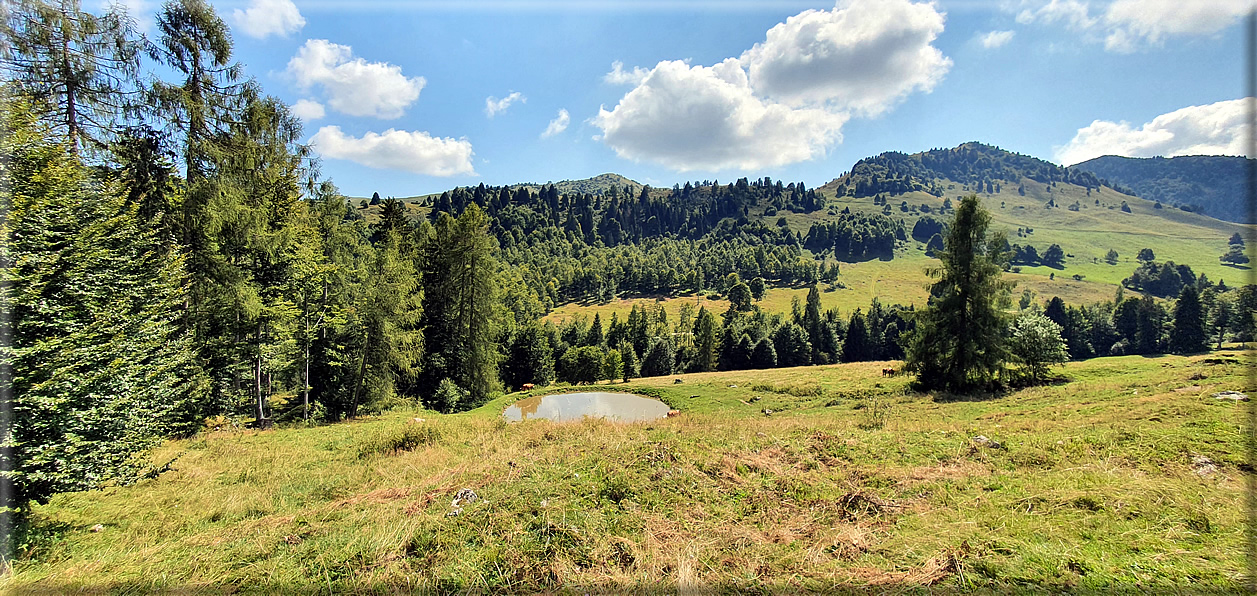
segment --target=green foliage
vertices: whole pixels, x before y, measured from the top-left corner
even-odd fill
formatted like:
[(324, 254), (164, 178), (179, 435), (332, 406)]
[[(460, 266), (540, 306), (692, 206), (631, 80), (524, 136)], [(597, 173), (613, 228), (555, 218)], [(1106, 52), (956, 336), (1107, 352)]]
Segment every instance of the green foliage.
[(129, 484), (153, 471), (143, 454), (169, 434), (193, 432), (200, 424), (197, 407), (207, 388), (186, 336), (177, 324), (181, 312), (182, 254), (166, 252), (119, 187), (91, 179), (85, 166), (46, 135), (25, 106), (4, 103), (2, 114), (8, 135), (0, 137), (0, 152), (9, 156), (2, 182), (10, 192), (11, 208), (3, 227), (5, 293), (3, 297), (12, 335), (3, 355), (12, 372), (11, 396), (0, 407), (11, 408), (13, 425), (6, 443), (12, 458), (4, 467), (12, 472), (12, 503), (23, 508), (31, 501), (44, 502), (55, 493), (99, 488), (106, 482)]
[(439, 382), (429, 401), (430, 406), (439, 411), (446, 412), (452, 412), (458, 410), (460, 405), (466, 402), (470, 395), (468, 391), (462, 388), (450, 379), (446, 378)]
[(1205, 328), (1204, 314), (1197, 290), (1192, 284), (1183, 287), (1174, 306), (1173, 313), (1173, 325), (1170, 337), (1170, 349), (1176, 353), (1195, 353), (1207, 350), (1207, 338)]
[(1065, 340), (1061, 337), (1061, 327), (1046, 316), (1027, 310), (1017, 317), (1013, 322), (1009, 339), (1009, 350), (1014, 360), (1021, 366), (1021, 370), (1026, 379), (1033, 383), (1041, 382), (1046, 376), (1051, 365), (1064, 364), (1068, 359)]
[(1008, 356), (1004, 335), (1004, 309), (1011, 286), (1000, 278), (1004, 257), (1002, 251), (1005, 241), (1000, 233), (988, 238), (989, 215), (981, 206), (975, 194), (962, 200), (950, 225), (944, 249), (938, 254), (942, 266), (926, 270), (928, 275), (938, 280), (930, 287), (931, 299), (929, 305), (917, 315), (917, 327), (906, 340), (906, 369), (915, 372), (920, 385), (956, 391), (966, 391), (992, 383), (1003, 368)]
[(1250, 259), (1245, 253), (1244, 247), (1241, 242), (1240, 244), (1230, 244), (1226, 253), (1219, 257), (1219, 260), (1224, 263), (1239, 265), (1248, 263)]
[(621, 377), (624, 371), (624, 363), (620, 352), (613, 350), (609, 350), (605, 352), (601, 376), (602, 379), (614, 380)]
[(570, 347), (560, 359), (559, 368), (559, 379), (572, 384), (589, 383), (595, 383), (604, 377), (604, 368), (605, 354), (601, 347), (592, 346)]
[(542, 386), (550, 384), (555, 378), (555, 368), (553, 358), (553, 353), (543, 328), (535, 322), (530, 322), (519, 329), (510, 347), (509, 353), (503, 364), (503, 381), (509, 387), (517, 389), (527, 383)]
[(674, 372), (675, 352), (671, 342), (665, 339), (659, 338), (652, 343), (641, 363), (640, 376), (645, 377), (654, 377), (670, 375)]
[(1177, 296), (1184, 286), (1196, 284), (1197, 276), (1188, 265), (1177, 265), (1172, 260), (1160, 265), (1154, 261), (1143, 261), (1131, 276), (1122, 281), (1122, 285), (1129, 288), (1143, 291), (1158, 297), (1168, 298)]

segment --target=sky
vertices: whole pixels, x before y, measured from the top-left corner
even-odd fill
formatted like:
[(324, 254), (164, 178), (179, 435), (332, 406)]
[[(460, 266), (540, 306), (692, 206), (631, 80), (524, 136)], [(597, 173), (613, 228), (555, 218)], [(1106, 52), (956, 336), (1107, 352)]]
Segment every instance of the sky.
[[(768, 177), (817, 187), (841, 175), (860, 159), (888, 151), (914, 152), (978, 141), (1066, 165), (1109, 154), (1135, 157), (1243, 153), (1245, 15), (1255, 0), (842, 0), (836, 3), (783, 0), (546, 0), (211, 0), (233, 33), (235, 58), (268, 93), (282, 99), (303, 122), (306, 139), (321, 158), (321, 172), (349, 196), (415, 196), (467, 185), (577, 180), (612, 171), (648, 185), (669, 187), (689, 181)], [(124, 0), (140, 27), (151, 34), (155, 0)]]

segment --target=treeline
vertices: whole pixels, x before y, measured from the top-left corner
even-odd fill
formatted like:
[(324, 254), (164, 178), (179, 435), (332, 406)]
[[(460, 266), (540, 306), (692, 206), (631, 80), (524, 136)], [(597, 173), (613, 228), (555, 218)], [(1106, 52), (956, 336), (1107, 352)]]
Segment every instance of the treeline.
[(1077, 164), (1074, 168), (1081, 169), (1133, 189), (1128, 192), (1149, 200), (1173, 206), (1188, 206), (1193, 211), (1234, 222), (1243, 222), (1247, 220), (1246, 187), (1246, 159), (1238, 156), (1191, 156), (1140, 158), (1113, 156), (1103, 156)]
[[(802, 285), (818, 282), (826, 267), (803, 254), (801, 237), (782, 220), (773, 225), (748, 216), (752, 206), (776, 214), (776, 210), (812, 211), (823, 206), (818, 194), (801, 183), (782, 184), (766, 178), (750, 181), (744, 178), (723, 186), (714, 181), (659, 191), (644, 186), (634, 195), (631, 187), (611, 186), (602, 194), (563, 194), (551, 183), (534, 192), (527, 187), (461, 187), (442, 193), (430, 205), (429, 221), (446, 214), (456, 215), (475, 204), (489, 216), (490, 229), (502, 248), (501, 257), (510, 266), (521, 270), (521, 279), (550, 307), (574, 300), (609, 300), (620, 293), (666, 295), (713, 290), (731, 272), (749, 280), (758, 276), (781, 285)], [(403, 213), (401, 206), (388, 204), (382, 206), (391, 213)]]
[(1075, 168), (1066, 168), (1032, 157), (1010, 152), (981, 143), (971, 142), (949, 149), (936, 149), (914, 154), (889, 152), (857, 162), (848, 175), (843, 178), (837, 189), (838, 196), (868, 197), (884, 193), (892, 195), (915, 191), (922, 191), (939, 197), (943, 195), (942, 179), (952, 180), (972, 187), (978, 192), (994, 193), (1000, 191), (1003, 183), (1020, 184), (1023, 177), (1045, 184), (1068, 183), (1096, 190), (1107, 183), (1090, 172)]
[(836, 309), (821, 309), (819, 289), (813, 285), (802, 305), (796, 300), (790, 313), (766, 313), (752, 304), (755, 283), (747, 284), (732, 274), (725, 281), (733, 305), (721, 314), (686, 304), (672, 322), (662, 304), (647, 308), (634, 305), (625, 321), (616, 314), (605, 325), (599, 314), (591, 321), (584, 317), (575, 317), (558, 326), (547, 322), (536, 336), (527, 335), (523, 344), (511, 347), (512, 357), (533, 358), (541, 345), (550, 347), (549, 359), (535, 367), (507, 365), (508, 370), (550, 371), (548, 363), (553, 363), (554, 377), (514, 375), (507, 381), (516, 388), (524, 383), (544, 384), (555, 379), (573, 383), (591, 383), (597, 380), (671, 375), (675, 373), (789, 367), (846, 362), (903, 358), (899, 337), (911, 329), (911, 309), (898, 306), (886, 307), (875, 300), (866, 313), (861, 308), (845, 317)]

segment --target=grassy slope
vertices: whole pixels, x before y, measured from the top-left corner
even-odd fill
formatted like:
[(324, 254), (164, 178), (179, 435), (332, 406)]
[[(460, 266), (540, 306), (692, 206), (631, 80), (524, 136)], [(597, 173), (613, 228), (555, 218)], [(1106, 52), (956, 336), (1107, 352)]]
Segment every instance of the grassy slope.
[[(169, 444), (155, 457), (181, 456), (171, 472), (131, 487), (59, 496), (35, 512), (45, 537), (0, 584), (0, 589), (60, 591), (83, 587), (126, 589), (350, 590), (427, 588), (518, 589), (738, 588), (827, 589), (835, 585), (986, 587), (1002, 590), (1192, 586), (1237, 591), (1243, 563), (1243, 428), (1247, 404), (1218, 401), (1210, 393), (1243, 387), (1244, 371), (1235, 352), (1193, 357), (1108, 358), (1070, 364), (1063, 370), (1071, 381), (980, 401), (948, 401), (907, 391), (904, 378), (882, 379), (880, 363), (690, 375), (641, 380), (624, 387), (658, 395), (683, 413), (675, 419), (624, 425), (600, 422), (504, 424), (498, 414), (517, 396), (507, 396), (476, 411), (452, 416), (404, 413), (319, 428), (217, 433)], [(411, 451), (379, 452), (370, 446), (407, 434), (436, 439)], [(447, 516), (454, 493), (467, 486), (483, 497), (455, 517)], [(1203, 476), (1192, 470), (1193, 455), (1217, 461), (1218, 472)], [(979, 433), (1004, 444), (997, 450), (971, 440)]]

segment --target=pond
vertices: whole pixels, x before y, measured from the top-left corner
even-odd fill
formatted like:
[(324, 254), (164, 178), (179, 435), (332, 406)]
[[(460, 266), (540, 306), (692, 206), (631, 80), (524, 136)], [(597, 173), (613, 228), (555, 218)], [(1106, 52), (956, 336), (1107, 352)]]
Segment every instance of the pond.
[(545, 419), (555, 421), (579, 420), (585, 416), (606, 418), (624, 422), (648, 421), (665, 418), (670, 408), (667, 404), (655, 399), (628, 393), (583, 392), (530, 397), (517, 402), (506, 409), (503, 415), (507, 420), (516, 421), (527, 419)]

